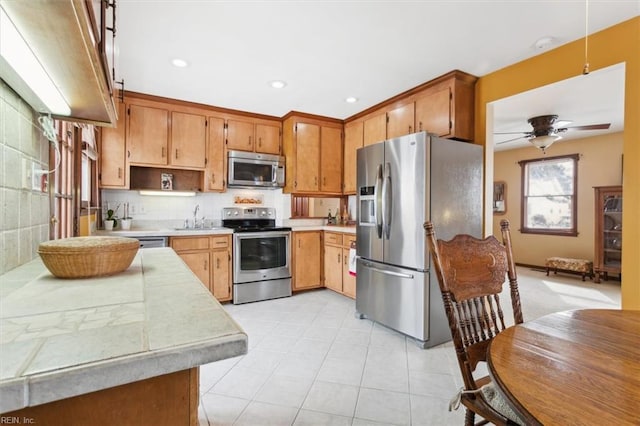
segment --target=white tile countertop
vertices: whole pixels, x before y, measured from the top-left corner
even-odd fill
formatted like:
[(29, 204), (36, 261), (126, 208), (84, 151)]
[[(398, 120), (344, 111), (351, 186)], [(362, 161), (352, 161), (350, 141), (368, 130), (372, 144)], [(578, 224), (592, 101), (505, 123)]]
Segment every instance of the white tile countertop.
[(139, 250), (131, 266), (124, 272), (108, 277), (69, 280), (59, 279), (50, 274), (38, 258), (0, 277), (0, 413), (58, 400), (191, 368), (207, 363), (247, 353), (247, 335), (173, 251), (169, 247)]

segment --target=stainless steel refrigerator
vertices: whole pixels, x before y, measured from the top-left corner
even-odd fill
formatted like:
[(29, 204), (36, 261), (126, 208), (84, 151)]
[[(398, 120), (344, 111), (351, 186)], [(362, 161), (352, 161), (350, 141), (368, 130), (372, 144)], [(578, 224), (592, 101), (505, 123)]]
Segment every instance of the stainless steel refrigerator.
[(440, 138), (421, 132), (381, 142), (357, 149), (357, 226), (356, 305), (357, 315), (368, 318), (414, 338), (422, 348), (431, 347), (451, 339), (437, 278), (432, 268), (423, 225), (428, 219), (434, 223), (438, 238), (447, 239), (462, 233), (480, 237), (482, 230), (482, 146)]

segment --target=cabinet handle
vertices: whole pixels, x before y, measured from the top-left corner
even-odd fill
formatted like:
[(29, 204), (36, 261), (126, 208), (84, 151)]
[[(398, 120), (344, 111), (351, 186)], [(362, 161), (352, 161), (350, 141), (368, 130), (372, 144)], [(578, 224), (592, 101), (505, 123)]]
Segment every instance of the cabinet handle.
[(220, 269), (220, 260), (218, 257), (216, 260), (216, 269)]
[(252, 138), (253, 137), (249, 136), (248, 143), (249, 146), (251, 146), (252, 142)]
[(122, 178), (122, 168), (118, 167), (118, 178)]
[(337, 256), (338, 260), (338, 264), (342, 263), (341, 262), (341, 255), (339, 252)]
[(211, 183), (214, 184), (215, 182), (215, 173), (211, 173)]
[(262, 137), (258, 138), (258, 146), (261, 147), (262, 146), (261, 142), (261, 138)]
[(130, 158), (130, 150), (127, 150), (127, 158)]
[(323, 177), (323, 185), (326, 185), (326, 177)]
[(175, 152), (175, 159), (178, 159), (178, 149), (176, 149)]
[(408, 128), (409, 132), (410, 133), (414, 133), (412, 131), (412, 127), (413, 126), (409, 125), (409, 130)]
[(344, 265), (346, 266), (348, 264), (347, 260), (347, 256), (344, 256), (343, 260), (344, 258)]
[(208, 262), (206, 259), (204, 262), (204, 270), (206, 271), (208, 268)]
[(301, 248), (301, 240), (298, 240), (298, 248)]
[(314, 186), (317, 186), (318, 182), (318, 178), (316, 177), (314, 177)]
[(163, 146), (162, 148), (161, 155), (163, 159), (165, 156), (165, 149)]
[(423, 131), (422, 126), (423, 126), (421, 120), (419, 123), (419, 131)]

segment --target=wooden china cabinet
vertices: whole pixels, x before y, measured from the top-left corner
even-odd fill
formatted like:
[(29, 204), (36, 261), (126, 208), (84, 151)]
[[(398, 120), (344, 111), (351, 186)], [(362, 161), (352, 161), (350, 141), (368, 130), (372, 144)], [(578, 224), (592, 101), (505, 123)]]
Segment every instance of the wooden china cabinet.
[(600, 187), (594, 187), (595, 193), (595, 254), (594, 266), (595, 282), (599, 284), (601, 276), (607, 281), (609, 273), (621, 274), (622, 236), (622, 211), (623, 207), (622, 186), (602, 186)]

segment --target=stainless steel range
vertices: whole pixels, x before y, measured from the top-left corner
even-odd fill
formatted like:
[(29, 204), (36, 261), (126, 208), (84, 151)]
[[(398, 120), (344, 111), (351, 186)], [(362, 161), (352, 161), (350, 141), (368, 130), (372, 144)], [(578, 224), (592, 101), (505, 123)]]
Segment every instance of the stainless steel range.
[(291, 228), (276, 226), (275, 209), (263, 207), (236, 207), (222, 209), (222, 226), (234, 229), (233, 244), (233, 303), (238, 304), (283, 297), (291, 296), (290, 238), (291, 234)]

